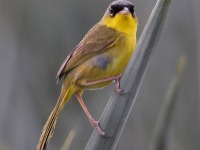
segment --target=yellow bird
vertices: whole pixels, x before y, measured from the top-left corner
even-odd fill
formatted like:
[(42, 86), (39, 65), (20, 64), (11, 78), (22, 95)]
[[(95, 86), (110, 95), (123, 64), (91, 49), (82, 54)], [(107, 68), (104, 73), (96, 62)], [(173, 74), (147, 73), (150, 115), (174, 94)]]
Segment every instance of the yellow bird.
[(60, 113), (64, 106), (69, 100), (74, 93), (79, 102), (89, 119), (92, 125), (97, 131), (100, 135), (105, 136), (105, 133), (101, 129), (97, 121), (94, 120), (88, 110), (84, 103), (82, 98), (83, 90), (92, 89), (96, 89), (101, 88), (107, 85), (113, 81), (117, 82), (116, 83), (116, 92), (122, 93), (119, 80), (133, 52), (136, 45), (136, 35), (138, 22), (137, 18), (135, 14), (134, 6), (131, 2), (124, 0), (118, 0), (111, 3), (107, 9), (102, 19), (97, 24), (92, 27), (82, 40), (67, 57), (64, 61), (59, 70), (56, 77), (58, 81), (63, 77), (63, 82), (61, 92), (56, 105), (49, 117), (43, 129), (37, 148), (37, 150), (43, 150), (47, 148), (48, 141), (52, 137), (56, 122)]

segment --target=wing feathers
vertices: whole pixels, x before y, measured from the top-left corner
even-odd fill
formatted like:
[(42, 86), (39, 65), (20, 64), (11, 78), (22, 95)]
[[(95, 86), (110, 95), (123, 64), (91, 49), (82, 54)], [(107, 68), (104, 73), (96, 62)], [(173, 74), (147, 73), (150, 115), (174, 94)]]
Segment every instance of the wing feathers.
[(120, 33), (117, 31), (104, 25), (98, 24), (96, 24), (86, 35), (83, 39), (75, 48), (67, 57), (62, 64), (57, 74), (56, 79), (57, 77), (57, 82), (65, 75), (75, 68), (78, 65), (82, 63), (92, 57), (97, 53), (100, 53), (107, 50), (115, 44), (117, 40), (120, 36)]

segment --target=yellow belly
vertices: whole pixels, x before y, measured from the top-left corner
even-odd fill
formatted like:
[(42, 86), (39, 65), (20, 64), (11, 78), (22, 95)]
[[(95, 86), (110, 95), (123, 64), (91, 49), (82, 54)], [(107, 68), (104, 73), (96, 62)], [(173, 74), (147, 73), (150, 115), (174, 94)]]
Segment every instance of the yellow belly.
[(71, 72), (69, 76), (73, 77), (74, 82), (76, 82), (76, 86), (80, 86), (77, 88), (88, 89), (92, 89), (101, 88), (112, 82), (113, 81), (109, 81), (96, 84), (88, 86), (83, 86), (82, 87), (83, 83), (96, 81), (100, 80), (114, 76), (121, 75), (124, 71), (133, 52), (136, 44), (136, 38), (135, 40), (133, 39), (135, 38), (131, 37), (127, 39), (123, 38), (115, 45), (111, 48), (103, 53), (96, 55), (82, 64), (77, 67)]

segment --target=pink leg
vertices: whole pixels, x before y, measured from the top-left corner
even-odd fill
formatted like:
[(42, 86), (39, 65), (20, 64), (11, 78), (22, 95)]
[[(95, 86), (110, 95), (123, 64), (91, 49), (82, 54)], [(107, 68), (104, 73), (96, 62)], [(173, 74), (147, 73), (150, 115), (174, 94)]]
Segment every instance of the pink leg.
[(101, 79), (94, 81), (88, 81), (85, 83), (84, 83), (80, 85), (87, 86), (88, 86), (96, 84), (105, 82), (110, 81), (112, 81), (117, 79), (122, 75), (118, 76), (114, 76), (102, 79)]
[(83, 101), (82, 97), (80, 93), (75, 93), (76, 97), (78, 100), (81, 106), (88, 117), (90, 122), (91, 122), (92, 125), (97, 131), (100, 135), (105, 136), (105, 132), (102, 131), (99, 125), (99, 121), (95, 121), (92, 117), (87, 108)]
[(124, 93), (121, 89), (120, 86), (120, 82), (119, 81), (121, 77), (121, 75), (117, 76), (114, 76), (102, 79), (94, 81), (90, 81), (85, 83), (81, 83), (82, 86), (88, 86), (101, 83), (109, 81), (111, 81), (115, 80), (116, 84), (115, 88), (116, 86), (116, 91), (121, 94), (125, 94)]
[(120, 94), (124, 94), (126, 93), (122, 91), (120, 85), (120, 80), (121, 76), (117, 76), (119, 77), (115, 79), (116, 84), (115, 87), (116, 87), (115, 90)]

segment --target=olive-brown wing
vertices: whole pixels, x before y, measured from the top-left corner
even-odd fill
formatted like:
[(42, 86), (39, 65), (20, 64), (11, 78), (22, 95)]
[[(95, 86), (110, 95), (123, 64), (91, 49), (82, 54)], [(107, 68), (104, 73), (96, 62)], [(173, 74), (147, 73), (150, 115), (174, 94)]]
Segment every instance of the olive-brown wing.
[(120, 36), (120, 33), (117, 31), (111, 28), (109, 28), (104, 25), (98, 23), (94, 26), (92, 27), (83, 39), (67, 57), (62, 64), (58, 72), (56, 77), (58, 82), (63, 76), (67, 75), (71, 70), (72, 70), (80, 64), (81, 64), (92, 57), (97, 55), (97, 54), (107, 50), (111, 47), (115, 45)]

